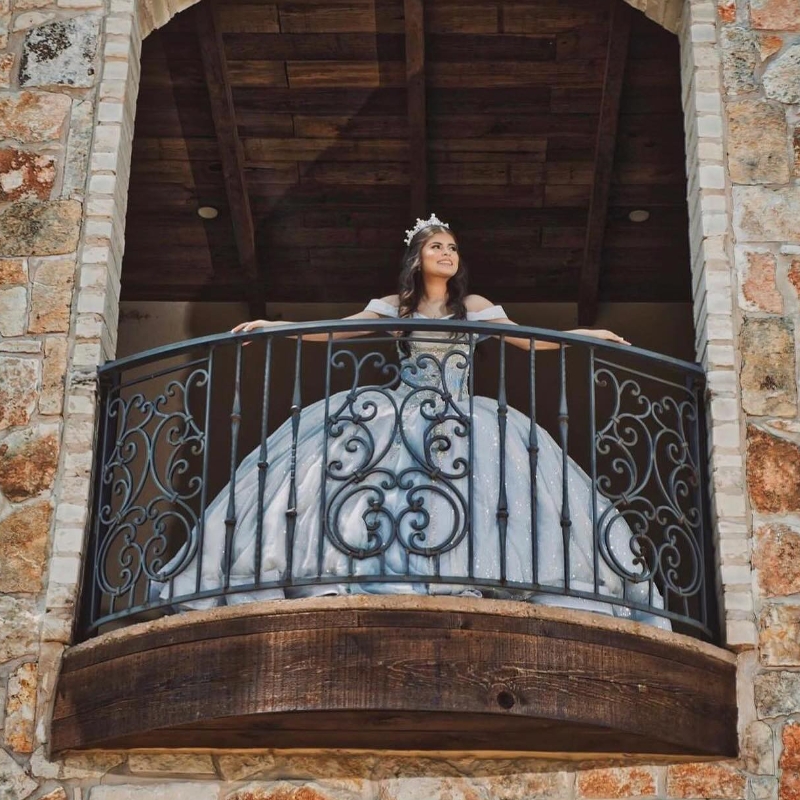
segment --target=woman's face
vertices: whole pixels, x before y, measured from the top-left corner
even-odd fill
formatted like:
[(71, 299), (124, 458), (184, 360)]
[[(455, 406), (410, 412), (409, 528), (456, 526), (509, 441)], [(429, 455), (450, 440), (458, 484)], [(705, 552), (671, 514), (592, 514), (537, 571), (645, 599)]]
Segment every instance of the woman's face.
[(422, 272), (424, 276), (449, 278), (456, 274), (459, 264), (459, 257), (458, 248), (454, 237), (449, 232), (437, 232), (427, 240), (420, 251), (421, 265)]

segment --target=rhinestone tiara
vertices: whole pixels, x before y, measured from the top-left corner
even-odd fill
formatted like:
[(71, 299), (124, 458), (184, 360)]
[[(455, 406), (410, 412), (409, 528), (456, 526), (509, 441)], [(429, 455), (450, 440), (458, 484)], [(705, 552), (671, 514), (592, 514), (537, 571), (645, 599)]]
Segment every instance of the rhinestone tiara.
[(424, 220), (417, 218), (415, 225), (410, 229), (405, 231), (406, 235), (404, 242), (408, 246), (415, 235), (425, 228), (437, 226), (449, 229), (450, 225), (442, 221), (434, 214), (431, 214), (430, 219)]

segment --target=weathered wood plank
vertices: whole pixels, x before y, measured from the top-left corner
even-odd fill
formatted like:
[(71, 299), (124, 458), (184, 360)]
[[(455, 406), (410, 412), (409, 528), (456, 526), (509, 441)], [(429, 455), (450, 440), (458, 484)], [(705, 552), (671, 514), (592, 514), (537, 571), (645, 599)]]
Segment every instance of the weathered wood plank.
[(233, 92), (238, 115), (244, 112), (260, 113), (263, 117), (275, 114), (301, 114), (347, 116), (357, 114), (380, 115), (405, 113), (406, 97), (405, 90), (400, 88), (376, 89), (269, 89), (257, 87), (240, 87)]
[(250, 138), (244, 140), (245, 156), (249, 166), (256, 166), (261, 162), (343, 161), (349, 162), (368, 161), (385, 161), (400, 162), (408, 160), (408, 142), (402, 139), (380, 139), (348, 140), (337, 138)]
[(287, 87), (287, 77), (285, 65), (280, 61), (252, 60), (227, 62), (227, 71), (231, 87)]
[(149, 746), (203, 746), (216, 736), (215, 747), (268, 746), (282, 736), (283, 746), (325, 746), (356, 747), (370, 741), (372, 747), (545, 751), (600, 753), (626, 750), (644, 753), (733, 756), (736, 749), (735, 665), (706, 652), (613, 629), (593, 628), (576, 622), (464, 612), (332, 609), (213, 620), (98, 645), (89, 651), (66, 653), (58, 687), (52, 729), (54, 750), (104, 746), (130, 746), (146, 740)]
[(266, 34), (246, 31), (239, 33), (226, 35), (224, 39), (227, 57), (233, 60), (255, 60), (259, 59), (291, 61), (305, 60), (324, 61), (329, 60), (340, 61), (402, 61), (404, 57), (404, 38), (398, 34), (346, 33)]
[(255, 3), (251, 4), (229, 3), (221, 3), (218, 13), (218, 24), (222, 34), (243, 32), (264, 33), (277, 33), (279, 29), (277, 6), (273, 4)]
[(342, 141), (347, 140), (363, 140), (403, 138), (407, 143), (408, 121), (406, 114), (400, 115), (370, 114), (352, 117), (331, 115), (313, 116), (298, 114), (294, 116), (295, 128), (295, 136), (299, 139), (337, 138)]
[(526, 86), (570, 87), (586, 87), (599, 86), (601, 82), (595, 60), (560, 62), (530, 62), (508, 61), (468, 62), (440, 62), (430, 65), (428, 77), (430, 86), (434, 88), (478, 88)]
[(622, 0), (609, 0), (610, 22), (603, 90), (595, 151), (595, 163), (587, 223), (587, 231), (584, 257), (579, 290), (579, 324), (593, 325), (597, 312), (601, 263), (610, 185), (614, 168), (614, 156), (619, 114), (619, 105), (626, 64), (633, 10)]
[(469, 34), (490, 34), (499, 32), (499, 8), (496, 4), (472, 3), (462, 4), (440, 3), (430, 4), (426, 11), (426, 24), (429, 31), (433, 34), (446, 34), (450, 33)]
[(379, 162), (351, 162), (347, 163), (316, 161), (309, 163), (299, 163), (299, 169), (302, 183), (311, 182), (341, 186), (354, 185), (368, 185), (373, 184), (380, 185), (409, 186), (409, 172), (407, 163)]
[(347, 62), (343, 61), (331, 62), (287, 62), (286, 69), (290, 89), (331, 88), (389, 88), (406, 86), (406, 75), (404, 65), (400, 62)]

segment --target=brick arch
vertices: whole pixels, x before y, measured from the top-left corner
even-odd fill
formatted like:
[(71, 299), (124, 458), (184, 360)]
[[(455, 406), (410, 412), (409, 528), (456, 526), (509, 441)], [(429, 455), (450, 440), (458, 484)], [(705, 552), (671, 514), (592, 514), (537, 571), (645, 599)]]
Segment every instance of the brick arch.
[[(200, 0), (142, 0), (138, 6), (139, 23), (142, 39), (154, 30), (163, 26), (179, 13), (196, 4)], [(644, 13), (647, 17), (673, 33), (678, 32), (684, 0), (625, 0), (628, 4)], [(587, 0), (588, 3), (596, 0)]]

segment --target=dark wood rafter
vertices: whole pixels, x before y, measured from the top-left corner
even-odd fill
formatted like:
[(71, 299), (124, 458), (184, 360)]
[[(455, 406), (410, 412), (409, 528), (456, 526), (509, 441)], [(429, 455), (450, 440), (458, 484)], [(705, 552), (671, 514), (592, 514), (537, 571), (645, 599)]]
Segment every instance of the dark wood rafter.
[(597, 313), (601, 265), (617, 136), (620, 104), (629, 43), (633, 10), (624, 0), (610, 0), (609, 31), (599, 120), (595, 148), (594, 172), (587, 223), (583, 262), (580, 275), (578, 319), (580, 325), (590, 325), (594, 323)]
[(425, 33), (423, 0), (404, 0), (405, 34), (405, 47), (409, 145), (410, 215), (412, 219), (416, 217), (427, 217), (427, 185), (428, 181), (425, 60)]
[(263, 277), (256, 251), (255, 230), (244, 169), (244, 154), (242, 144), (239, 138), (232, 92), (222, 37), (217, 19), (218, 9), (216, 0), (205, 0), (195, 8), (196, 29), (202, 56), (204, 77), (209, 97), (212, 117), (218, 143), (225, 186), (240, 264), (246, 276), (258, 289), (256, 298), (251, 298), (251, 310), (258, 311), (259, 304), (263, 307)]

